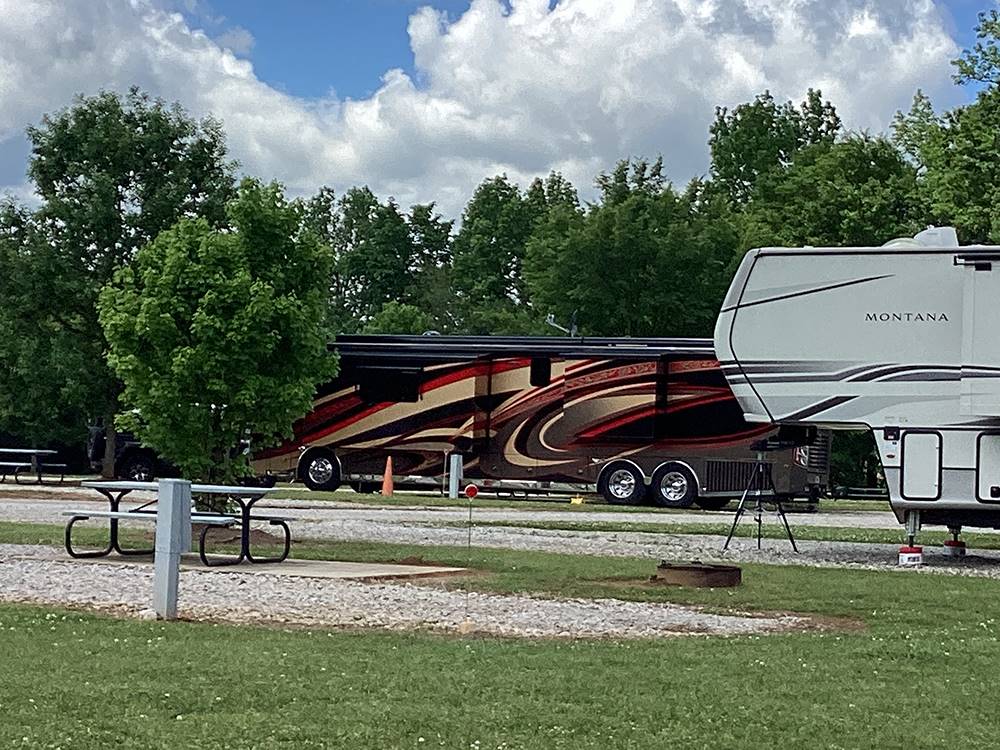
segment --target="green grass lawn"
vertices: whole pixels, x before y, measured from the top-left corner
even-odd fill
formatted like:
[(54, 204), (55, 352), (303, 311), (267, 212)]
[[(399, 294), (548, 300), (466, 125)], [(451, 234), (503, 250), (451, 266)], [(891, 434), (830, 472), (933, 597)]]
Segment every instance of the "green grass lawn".
[[(784, 609), (808, 609), (860, 619), (866, 629), (736, 638), (689, 637), (645, 642), (536, 642), (412, 634), (346, 633), (113, 620), (92, 615), (0, 604), (0, 657), (5, 668), (0, 688), (0, 747), (130, 748), (221, 747), (468, 748), (763, 748), (788, 747), (867, 748), (995, 747), (994, 682), (1000, 659), (995, 608), (997, 581), (913, 574), (753, 567), (737, 597)], [(673, 591), (671, 598), (705, 600), (721, 607), (733, 593)], [(569, 578), (575, 563), (566, 558)]]
[[(193, 747), (496, 748), (869, 748), (994, 747), (997, 730), (994, 683), (1000, 666), (999, 581), (938, 575), (745, 564), (742, 588), (710, 590), (653, 587), (643, 583), (656, 561), (454, 547), (310, 542), (294, 546), (295, 556), (357, 560), (399, 560), (418, 555), (429, 561), (473, 566), (481, 574), (436, 584), (560, 596), (602, 596), (699, 604), (714, 610), (799, 611), (837, 618), (829, 631), (733, 638), (690, 637), (640, 642), (585, 642), (527, 641), (407, 634), (327, 632), (204, 624), (128, 621), (18, 605), (0, 605), (0, 747), (129, 748)], [(60, 543), (61, 526), (0, 523), (0, 542)], [(85, 529), (81, 541), (97, 541), (98, 531)]]

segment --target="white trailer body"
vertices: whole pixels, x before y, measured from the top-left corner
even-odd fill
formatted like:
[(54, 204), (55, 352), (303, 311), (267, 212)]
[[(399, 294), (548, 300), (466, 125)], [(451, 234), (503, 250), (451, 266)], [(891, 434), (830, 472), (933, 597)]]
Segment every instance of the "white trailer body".
[(1000, 526), (1000, 246), (958, 246), (953, 229), (929, 229), (911, 240), (898, 240), (881, 247), (823, 248), (761, 248), (747, 253), (729, 289), (715, 328), (715, 347), (726, 377), (749, 421), (873, 429), (893, 507), (901, 521), (908, 510), (919, 510), (923, 524)]

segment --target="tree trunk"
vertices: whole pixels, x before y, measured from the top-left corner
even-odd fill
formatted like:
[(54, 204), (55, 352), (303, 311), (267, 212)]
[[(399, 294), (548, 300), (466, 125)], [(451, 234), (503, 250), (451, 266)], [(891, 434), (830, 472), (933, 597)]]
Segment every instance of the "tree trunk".
[(114, 414), (104, 416), (105, 439), (104, 454), (102, 465), (102, 477), (106, 479), (115, 479), (115, 468), (117, 449), (117, 433), (114, 421)]

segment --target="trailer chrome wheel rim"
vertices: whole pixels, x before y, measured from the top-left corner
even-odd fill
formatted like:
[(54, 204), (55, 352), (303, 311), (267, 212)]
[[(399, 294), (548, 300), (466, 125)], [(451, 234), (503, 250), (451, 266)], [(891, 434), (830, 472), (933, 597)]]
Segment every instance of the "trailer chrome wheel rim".
[(611, 473), (608, 482), (608, 488), (610, 492), (615, 498), (624, 500), (629, 498), (634, 494), (636, 485), (635, 477), (633, 473), (626, 469), (619, 469)]
[(326, 457), (318, 457), (309, 462), (308, 474), (311, 481), (319, 485), (329, 482), (333, 478), (334, 469), (332, 461)]
[(688, 491), (688, 481), (682, 472), (675, 471), (665, 473), (660, 483), (660, 491), (663, 497), (669, 501), (674, 502), (678, 502), (684, 499)]

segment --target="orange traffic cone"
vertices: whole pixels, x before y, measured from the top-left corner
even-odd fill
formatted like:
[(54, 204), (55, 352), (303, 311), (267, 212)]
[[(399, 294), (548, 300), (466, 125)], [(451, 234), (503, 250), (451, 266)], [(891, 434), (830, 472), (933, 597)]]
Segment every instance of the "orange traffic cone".
[(385, 497), (392, 497), (394, 491), (392, 461), (391, 455), (389, 456), (386, 462), (381, 493)]

